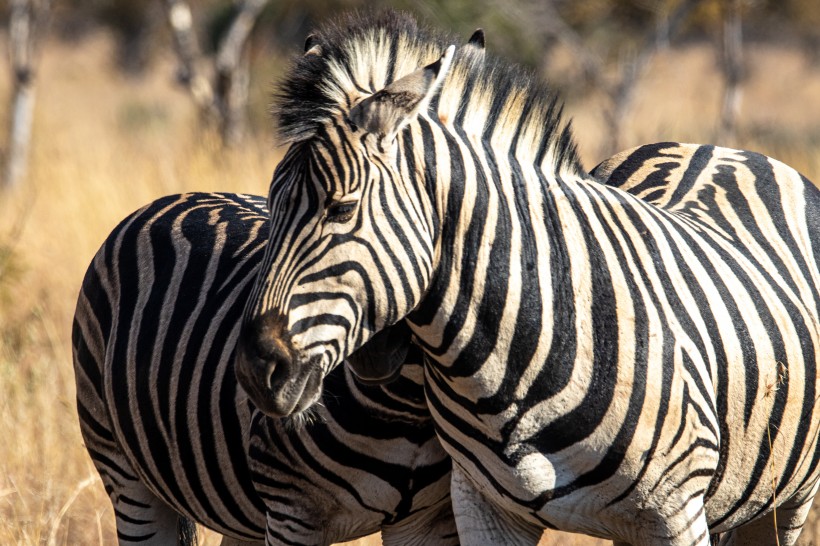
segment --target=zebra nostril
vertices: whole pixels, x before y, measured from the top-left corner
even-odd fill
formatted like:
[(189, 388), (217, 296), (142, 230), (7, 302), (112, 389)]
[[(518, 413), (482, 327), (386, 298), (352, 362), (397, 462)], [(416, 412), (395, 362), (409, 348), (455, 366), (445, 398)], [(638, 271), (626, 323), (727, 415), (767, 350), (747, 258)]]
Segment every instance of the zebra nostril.
[(247, 354), (257, 360), (261, 365), (269, 367), (271, 372), (277, 366), (283, 363), (287, 363), (291, 360), (292, 352), (288, 344), (278, 338), (265, 337), (258, 338), (252, 342)]
[(241, 384), (250, 392), (262, 392), (270, 389), (273, 374), (276, 369), (287, 365), (292, 359), (293, 353), (289, 334), (285, 327), (286, 322), (281, 314), (268, 312), (258, 316), (246, 322), (242, 330), (239, 341), (241, 357), (237, 369)]
[(275, 366), (277, 362), (283, 359), (284, 357), (271, 340), (270, 340), (263, 337), (252, 340), (246, 350), (246, 354), (260, 362), (266, 364), (272, 364)]
[(276, 371), (283, 368), (283, 355), (276, 351), (271, 350), (270, 346), (266, 342), (246, 337), (240, 342), (235, 368), (236, 377), (240, 385), (253, 403), (258, 407), (263, 408), (267, 407), (267, 401), (271, 395), (273, 377)]
[(244, 325), (242, 338), (243, 348), (247, 356), (256, 358), (264, 362), (272, 362), (289, 359), (292, 354), (291, 341), (284, 316), (275, 312), (267, 312), (253, 318)]
[(254, 365), (262, 367), (274, 367), (281, 362), (288, 360), (290, 353), (281, 341), (267, 337), (259, 337), (253, 336), (244, 340), (242, 350), (245, 359)]

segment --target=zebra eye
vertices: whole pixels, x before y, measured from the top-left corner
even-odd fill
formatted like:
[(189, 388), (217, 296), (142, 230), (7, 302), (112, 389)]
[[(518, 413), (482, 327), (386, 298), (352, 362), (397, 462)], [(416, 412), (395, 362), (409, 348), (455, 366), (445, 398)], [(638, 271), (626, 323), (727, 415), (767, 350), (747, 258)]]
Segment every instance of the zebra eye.
[(350, 220), (357, 207), (357, 201), (349, 201), (345, 202), (335, 202), (328, 207), (326, 211), (326, 220), (329, 222), (342, 223)]

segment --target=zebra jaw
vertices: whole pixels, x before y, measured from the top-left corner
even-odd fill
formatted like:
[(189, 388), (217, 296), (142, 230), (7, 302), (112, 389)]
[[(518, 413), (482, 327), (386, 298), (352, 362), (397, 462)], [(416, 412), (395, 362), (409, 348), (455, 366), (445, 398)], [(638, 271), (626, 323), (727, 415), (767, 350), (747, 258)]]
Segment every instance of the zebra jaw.
[(412, 332), (403, 320), (378, 332), (366, 343), (347, 357), (347, 365), (358, 381), (366, 385), (386, 384), (396, 379), (401, 374), (401, 366), (405, 362), (410, 346), (412, 338)]

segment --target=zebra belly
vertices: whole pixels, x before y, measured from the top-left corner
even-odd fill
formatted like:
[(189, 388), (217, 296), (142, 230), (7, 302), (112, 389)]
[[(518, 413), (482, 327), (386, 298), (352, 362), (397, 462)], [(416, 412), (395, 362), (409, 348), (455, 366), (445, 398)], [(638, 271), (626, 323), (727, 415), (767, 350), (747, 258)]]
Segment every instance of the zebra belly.
[[(627, 461), (610, 477), (594, 485), (576, 486), (571, 484), (585, 481), (594, 470), (585, 472), (572, 462), (589, 458), (589, 454), (575, 449), (559, 455), (540, 453), (530, 448), (530, 453), (520, 458), (514, 465), (489, 455), (480, 456), (481, 468), (455, 450), (449, 450), (456, 464), (464, 468), (473, 480), (475, 487), (496, 505), (511, 513), (515, 513), (536, 525), (610, 539), (627, 540), (634, 537), (634, 521), (644, 519), (645, 527), (670, 525), (667, 520), (686, 512), (689, 491), (707, 488), (709, 477), (702, 477), (681, 486), (694, 469), (715, 468), (717, 460), (716, 454), (702, 454), (680, 464), (673, 475), (665, 481), (660, 479), (671, 457), (659, 457), (651, 461), (642, 461), (639, 455)], [(633, 489), (642, 477), (650, 482)]]
[[(629, 541), (637, 517), (672, 532), (684, 526), (705, 502), (706, 517), (713, 533), (729, 530), (771, 512), (774, 499), (780, 504), (817, 481), (817, 454), (818, 419), (805, 391), (805, 363), (798, 358), (781, 364), (759, 363), (746, 380), (733, 383), (740, 390), (712, 399), (716, 386), (709, 383), (707, 357), (699, 356), (690, 343), (683, 340), (673, 345), (676, 364), (668, 393), (661, 390), (661, 381), (649, 377), (639, 414), (629, 417), (629, 395), (633, 386), (626, 381), (617, 386), (606, 416), (589, 436), (556, 451), (552, 446), (563, 443), (558, 436), (542, 437), (537, 433), (560, 415), (561, 407), (521, 408), (512, 403), (506, 411), (493, 416), (454, 411), (463, 400), (447, 400), (447, 390), (432, 382), (428, 397), (446, 449), (479, 490), (501, 508), (529, 519), (532, 523), (590, 535)], [(635, 430), (627, 443), (618, 436), (630, 422)], [(747, 396), (754, 400), (748, 418), (744, 418)], [(747, 382), (760, 383), (760, 388), (747, 394)], [(722, 365), (742, 369), (742, 361)], [(774, 385), (767, 389), (767, 378), (775, 377)], [(815, 423), (804, 430), (800, 427), (806, 423)]]

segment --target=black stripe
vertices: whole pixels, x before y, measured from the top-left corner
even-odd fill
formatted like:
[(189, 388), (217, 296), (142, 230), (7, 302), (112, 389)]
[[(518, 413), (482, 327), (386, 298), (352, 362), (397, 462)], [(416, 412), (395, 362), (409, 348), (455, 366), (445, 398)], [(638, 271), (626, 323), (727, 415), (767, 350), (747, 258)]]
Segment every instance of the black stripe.
[(684, 196), (688, 194), (696, 181), (700, 173), (704, 171), (713, 154), (714, 146), (699, 146), (696, 152), (692, 155), (689, 164), (673, 194), (666, 206), (668, 208), (674, 207)]

